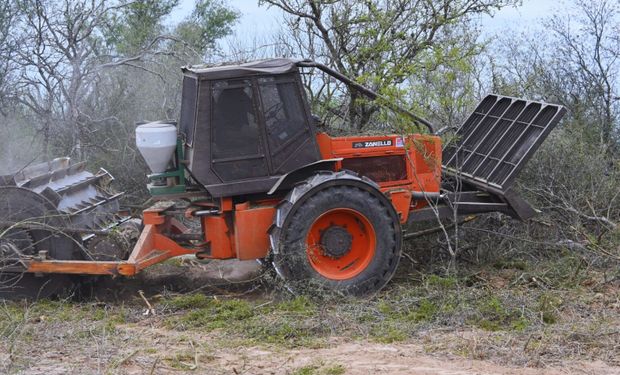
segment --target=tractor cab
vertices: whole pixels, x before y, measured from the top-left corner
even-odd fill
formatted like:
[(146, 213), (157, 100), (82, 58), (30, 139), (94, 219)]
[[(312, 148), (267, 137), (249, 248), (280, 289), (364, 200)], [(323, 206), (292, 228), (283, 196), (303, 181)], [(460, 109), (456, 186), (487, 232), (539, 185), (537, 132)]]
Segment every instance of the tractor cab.
[[(367, 175), (385, 174), (385, 169), (396, 168), (390, 175), (401, 175), (406, 163), (402, 138), (395, 135), (380, 137), (360, 137), (344, 140), (333, 139), (325, 134), (317, 134), (316, 121), (310, 110), (300, 75), (300, 68), (317, 68), (373, 100), (379, 95), (325, 65), (311, 61), (278, 58), (241, 64), (210, 67), (196, 66), (183, 68), (182, 102), (179, 124), (155, 122), (139, 126), (136, 131), (138, 146), (153, 173), (147, 177), (153, 182), (148, 187), (152, 196), (165, 198), (207, 191), (212, 198), (257, 195), (289, 188), (298, 180), (318, 170), (332, 170), (341, 159), (361, 154), (361, 149), (348, 150), (353, 143), (367, 142), (376, 146), (389, 145), (385, 150), (372, 147), (363, 151), (364, 156), (377, 156), (375, 151), (401, 155), (397, 163), (380, 159), (371, 164), (369, 159), (350, 161), (339, 166)], [(424, 126), (432, 133), (431, 123), (384, 99), (383, 103), (393, 110), (409, 117), (413, 123)], [(439, 154), (439, 138), (431, 140), (432, 154)], [(439, 170), (433, 178), (438, 183)], [(187, 177), (195, 183), (186, 185)], [(177, 131), (178, 137), (171, 137)]]
[(180, 136), (185, 139), (185, 158), (194, 178), (214, 197), (267, 192), (282, 175), (321, 159), (315, 136), (315, 130), (296, 62), (288, 59), (273, 59), (250, 63), (206, 68), (200, 67), (188, 67), (184, 69), (180, 122), (178, 127)]

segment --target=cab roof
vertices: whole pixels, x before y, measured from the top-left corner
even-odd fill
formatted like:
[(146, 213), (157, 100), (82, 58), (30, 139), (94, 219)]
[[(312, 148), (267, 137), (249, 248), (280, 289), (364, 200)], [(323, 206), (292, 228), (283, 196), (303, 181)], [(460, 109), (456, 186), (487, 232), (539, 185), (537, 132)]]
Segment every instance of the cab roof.
[(182, 68), (184, 75), (195, 76), (200, 79), (210, 80), (249, 77), (259, 75), (275, 75), (298, 71), (298, 64), (306, 60), (281, 58), (268, 59), (255, 61), (239, 64), (212, 66), (207, 67), (203, 65), (189, 66)]

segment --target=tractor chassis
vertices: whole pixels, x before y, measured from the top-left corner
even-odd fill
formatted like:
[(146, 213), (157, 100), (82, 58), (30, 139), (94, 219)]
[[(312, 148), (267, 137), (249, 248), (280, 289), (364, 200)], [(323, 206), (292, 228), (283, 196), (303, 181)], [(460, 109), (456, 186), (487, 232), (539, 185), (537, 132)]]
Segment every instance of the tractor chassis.
[(172, 202), (160, 202), (143, 212), (143, 218), (144, 228), (137, 242), (127, 260), (113, 261), (81, 260), (60, 260), (50, 259), (46, 250), (39, 251), (37, 255), (23, 256), (11, 261), (10, 265), (0, 266), (0, 272), (24, 272), (38, 274), (81, 274), (118, 276), (134, 276), (145, 268), (173, 257), (185, 255), (199, 255), (209, 250), (207, 246), (187, 248), (180, 245), (170, 238), (176, 235), (189, 234), (189, 229), (178, 220), (165, 212), (175, 206)]

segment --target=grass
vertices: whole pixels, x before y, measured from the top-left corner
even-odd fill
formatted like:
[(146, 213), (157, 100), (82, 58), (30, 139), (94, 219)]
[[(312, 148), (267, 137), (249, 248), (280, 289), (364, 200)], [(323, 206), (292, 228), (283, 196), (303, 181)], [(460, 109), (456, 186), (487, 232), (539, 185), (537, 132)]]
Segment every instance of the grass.
[[(299, 297), (281, 300), (264, 300), (216, 299), (200, 294), (181, 295), (161, 302), (171, 313), (165, 320), (167, 327), (180, 331), (193, 330), (239, 339), (249, 344), (271, 344), (285, 347), (322, 346), (334, 335), (385, 343), (404, 342), (416, 337), (420, 332), (431, 327), (449, 327), (476, 328), (491, 332), (511, 332), (519, 334), (531, 331), (543, 325), (554, 324), (562, 317), (557, 313), (562, 301), (555, 294), (520, 288), (496, 289), (469, 275), (447, 277), (427, 274), (419, 284), (394, 287), (369, 301), (342, 298), (316, 300), (305, 297)], [(531, 267), (518, 262), (507, 262), (497, 268), (499, 273), (506, 269), (525, 271)]]
[(472, 318), (470, 322), (485, 330), (492, 331), (507, 330), (511, 329), (521, 331), (528, 327), (530, 323), (528, 319), (516, 308), (507, 307), (496, 295), (489, 295), (479, 301), (477, 305), (477, 315)]
[(166, 325), (172, 329), (183, 330), (197, 329), (206, 332), (218, 331), (227, 335), (232, 335), (256, 343), (264, 343), (288, 346), (304, 346), (313, 345), (312, 341), (320, 336), (316, 334), (321, 329), (309, 323), (315, 318), (317, 311), (317, 305), (305, 297), (299, 297), (274, 303), (260, 301), (253, 303), (238, 299), (214, 299), (198, 294), (175, 297), (165, 303), (174, 313), (166, 319)]
[[(386, 343), (404, 342), (414, 338), (426, 329), (434, 327), (455, 327), (480, 329), (490, 332), (506, 332), (516, 334), (527, 334), (547, 325), (556, 324), (562, 320), (561, 311), (564, 301), (559, 293), (524, 287), (515, 282), (529, 272), (536, 272), (535, 267), (522, 261), (497, 262), (497, 277), (513, 277), (506, 284), (514, 283), (514, 287), (498, 289), (487, 283), (485, 278), (469, 274), (448, 277), (432, 274), (423, 276), (420, 283), (395, 285), (389, 290), (369, 301), (341, 298), (316, 300), (305, 297), (299, 297), (281, 300), (266, 300), (216, 299), (200, 294), (193, 294), (174, 297), (161, 302), (171, 314), (165, 318), (166, 326), (179, 331), (194, 330), (238, 339), (250, 344), (271, 344), (285, 347), (316, 346), (325, 345), (333, 335)], [(561, 271), (554, 271), (559, 275), (566, 276), (571, 260)]]
[[(334, 328), (347, 330), (345, 322), (354, 322), (368, 326), (365, 337), (380, 342), (394, 342), (406, 340), (415, 326), (425, 322), (431, 322), (439, 313), (442, 307), (429, 299), (423, 298), (406, 302), (387, 299), (371, 303), (365, 308), (359, 304), (360, 300), (346, 300), (340, 303), (320, 304), (303, 296), (276, 302), (259, 300), (252, 303), (242, 300), (218, 300), (199, 295), (186, 295), (173, 298), (165, 304), (174, 312), (165, 320), (168, 327), (179, 330), (190, 330), (197, 329), (204, 332), (218, 331), (226, 335), (232, 335), (258, 343), (264, 343), (288, 346), (307, 346), (318, 345), (332, 334)], [(333, 319), (344, 318), (341, 327), (335, 327)], [(326, 325), (316, 323), (321, 317), (325, 317)], [(359, 328), (359, 324), (351, 327)]]
[(171, 356), (164, 358), (164, 361), (171, 367), (176, 370), (186, 371), (189, 370), (196, 370), (196, 365), (194, 364), (195, 358), (195, 354), (187, 352), (183, 352), (181, 353), (177, 353)]
[[(130, 311), (122, 304), (115, 306), (107, 306), (97, 303), (82, 303), (66, 300), (57, 301), (41, 300), (36, 302), (0, 302), (0, 355), (4, 353), (10, 353), (11, 360), (0, 364), (0, 373), (26, 372), (35, 357), (49, 350), (57, 350), (64, 353), (75, 353), (77, 348), (85, 348), (93, 345), (97, 347), (113, 338), (117, 337), (119, 325), (126, 323), (128, 318), (135, 316), (135, 311)], [(108, 365), (112, 367), (119, 364), (110, 358)]]
[[(606, 309), (616, 301), (601, 288), (583, 285), (592, 280), (609, 280), (608, 276), (601, 277), (588, 267), (579, 267), (579, 257), (549, 261), (544, 265), (515, 261), (500, 262), (481, 271), (474, 269), (450, 276), (439, 274), (417, 274), (418, 281), (395, 281), (383, 292), (369, 300), (334, 297), (319, 299), (281, 295), (266, 295), (250, 298), (217, 298), (199, 293), (169, 296), (148, 297), (158, 313), (153, 317), (142, 317), (143, 305), (141, 300), (113, 304), (69, 301), (9, 302), (0, 304), (0, 350), (11, 350), (14, 369), (27, 369), (32, 347), (41, 342), (60, 340), (68, 346), (87, 348), (95, 341), (104, 346), (110, 341), (122, 346), (122, 337), (138, 338), (130, 331), (133, 326), (151, 326), (170, 333), (179, 340), (174, 349), (162, 357), (155, 342), (148, 341), (131, 344), (143, 348), (140, 355), (156, 357), (169, 368), (186, 371), (194, 367), (197, 354), (225, 348), (268, 346), (276, 349), (330, 347), (337, 340), (367, 341), (386, 344), (422, 342), (427, 351), (445, 351), (472, 358), (486, 359), (489, 354), (504, 355), (507, 360), (521, 365), (534, 356), (555, 354), (559, 358), (588, 355), (605, 360), (614, 357), (614, 335), (608, 328), (618, 324), (617, 318)], [(314, 363), (294, 369), (296, 374), (340, 374), (346, 371), (340, 364)], [(479, 332), (475, 341), (469, 341), (455, 332)], [(209, 344), (195, 350), (188, 348), (188, 341)], [(127, 354), (117, 354), (108, 362), (120, 364)], [(447, 332), (451, 339), (440, 339), (428, 332)], [(501, 288), (496, 287), (496, 278), (505, 278)], [(131, 353), (130, 348), (125, 347), (122, 353)], [(509, 353), (519, 347), (517, 356)], [(0, 372), (7, 372), (0, 364)]]
[(451, 289), (457, 286), (459, 280), (455, 277), (444, 277), (433, 274), (426, 276), (424, 281), (427, 287), (428, 288)]
[(342, 375), (346, 373), (346, 368), (340, 364), (326, 365), (322, 362), (318, 362), (297, 368), (292, 371), (290, 375)]
[(548, 292), (545, 292), (538, 297), (538, 311), (540, 312), (542, 321), (546, 324), (555, 324), (558, 320), (558, 315), (557, 313), (563, 302), (561, 298), (558, 296)]
[(406, 326), (393, 322), (389, 322), (382, 325), (376, 325), (371, 328), (369, 334), (373, 341), (386, 344), (405, 341), (408, 337), (408, 333), (404, 330)]

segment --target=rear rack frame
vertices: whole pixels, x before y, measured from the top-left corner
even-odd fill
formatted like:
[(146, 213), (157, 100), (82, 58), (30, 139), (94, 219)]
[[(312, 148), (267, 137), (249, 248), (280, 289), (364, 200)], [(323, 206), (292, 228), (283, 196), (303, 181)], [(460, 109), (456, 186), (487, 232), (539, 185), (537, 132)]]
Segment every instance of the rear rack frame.
[(505, 96), (490, 94), (481, 101), (473, 112), (456, 132), (456, 142), (445, 144), (442, 155), (442, 187), (441, 198), (436, 207), (427, 207), (412, 211), (409, 216), (410, 222), (447, 218), (455, 215), (462, 215), (491, 212), (500, 212), (521, 220), (525, 220), (535, 215), (537, 211), (533, 208), (513, 190), (514, 182), (521, 171), (545, 139), (565, 114), (566, 110), (563, 106)]
[(484, 98), (456, 133), (457, 141), (444, 145), (442, 169), (445, 173), (464, 181), (474, 183), (484, 190), (493, 190), (501, 195), (511, 189), (517, 176), (552, 130), (567, 112), (564, 106), (492, 94)]

